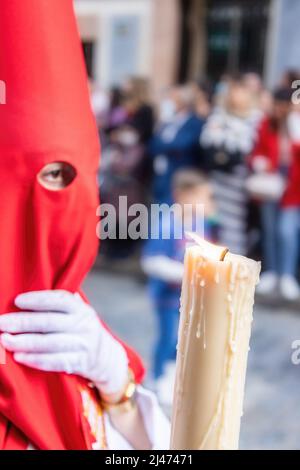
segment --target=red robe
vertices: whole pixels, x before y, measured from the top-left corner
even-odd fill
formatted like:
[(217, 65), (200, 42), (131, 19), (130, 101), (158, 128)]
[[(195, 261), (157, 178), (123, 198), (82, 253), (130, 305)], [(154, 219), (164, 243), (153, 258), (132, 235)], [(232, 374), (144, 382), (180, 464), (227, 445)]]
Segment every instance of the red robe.
[[(6, 83), (6, 105), (0, 105), (0, 212), (1, 226), (0, 249), (0, 314), (15, 311), (14, 299), (17, 294), (28, 291), (58, 288), (78, 292), (83, 280), (92, 265), (98, 249), (96, 234), (98, 195), (96, 176), (100, 151), (97, 132), (90, 105), (85, 68), (71, 0), (0, 0), (0, 79)], [(12, 449), (25, 448), (29, 442), (39, 449), (90, 449), (95, 438), (84, 414), (81, 391), (88, 390), (87, 382), (79, 377), (38, 371), (17, 364), (8, 352), (5, 365), (0, 365), (0, 449)], [(37, 173), (50, 162), (67, 162), (73, 166), (77, 174), (75, 180), (65, 189), (54, 192), (43, 188), (37, 180)], [(138, 381), (142, 378), (143, 368), (139, 358), (127, 347), (131, 365)]]
[[(270, 163), (270, 167), (272, 171), (276, 171), (279, 169), (280, 161), (280, 149), (279, 134), (272, 128), (270, 119), (265, 119), (262, 123), (260, 127), (256, 146), (251, 157), (251, 161), (258, 156), (262, 156), (268, 159)], [(292, 163), (289, 171), (287, 188), (283, 197), (282, 204), (285, 207), (291, 207), (300, 206), (300, 143), (292, 143), (291, 147), (292, 157)]]

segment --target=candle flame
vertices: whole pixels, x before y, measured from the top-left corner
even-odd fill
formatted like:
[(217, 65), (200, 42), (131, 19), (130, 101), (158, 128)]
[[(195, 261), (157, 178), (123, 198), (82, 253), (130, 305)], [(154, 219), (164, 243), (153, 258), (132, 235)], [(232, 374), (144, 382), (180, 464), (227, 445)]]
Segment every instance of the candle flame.
[(202, 249), (204, 254), (208, 257), (216, 260), (223, 261), (224, 261), (226, 255), (229, 251), (228, 248), (224, 247), (217, 246), (205, 240), (197, 234), (192, 232), (186, 232), (187, 239), (188, 238), (192, 240)]

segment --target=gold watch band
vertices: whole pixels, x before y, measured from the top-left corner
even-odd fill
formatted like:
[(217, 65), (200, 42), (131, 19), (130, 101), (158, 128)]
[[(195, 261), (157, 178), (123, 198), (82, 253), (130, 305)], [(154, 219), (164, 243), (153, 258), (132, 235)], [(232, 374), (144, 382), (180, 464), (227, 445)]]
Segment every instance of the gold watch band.
[(137, 385), (135, 381), (134, 375), (131, 369), (129, 369), (128, 374), (128, 382), (124, 392), (120, 400), (116, 403), (111, 403), (104, 401), (106, 400), (101, 400), (101, 404), (104, 410), (111, 414), (121, 414), (127, 412), (136, 407), (135, 397)]

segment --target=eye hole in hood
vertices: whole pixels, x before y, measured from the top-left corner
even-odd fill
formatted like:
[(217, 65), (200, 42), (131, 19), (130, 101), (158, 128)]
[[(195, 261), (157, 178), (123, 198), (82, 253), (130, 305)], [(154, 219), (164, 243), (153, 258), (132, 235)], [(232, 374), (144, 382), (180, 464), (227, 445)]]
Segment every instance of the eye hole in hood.
[(44, 166), (37, 176), (37, 179), (40, 185), (46, 189), (52, 191), (58, 191), (62, 190), (68, 186), (73, 182), (77, 175), (75, 168), (71, 164), (64, 162), (54, 162)]

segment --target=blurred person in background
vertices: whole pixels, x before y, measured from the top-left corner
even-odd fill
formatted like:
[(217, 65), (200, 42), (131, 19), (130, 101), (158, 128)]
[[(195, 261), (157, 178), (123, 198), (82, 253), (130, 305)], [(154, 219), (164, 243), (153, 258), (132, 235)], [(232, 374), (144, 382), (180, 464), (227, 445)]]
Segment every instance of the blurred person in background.
[(239, 77), (236, 77), (229, 74), (225, 73), (220, 78), (215, 87), (213, 97), (213, 103), (215, 107), (223, 107), (225, 106), (225, 102), (228, 96), (228, 94), (233, 84), (237, 82), (239, 79)]
[(201, 119), (206, 120), (209, 115), (211, 111), (211, 88), (209, 82), (195, 81), (190, 83), (190, 86), (194, 93), (194, 109), (197, 116)]
[(109, 105), (106, 113), (105, 120), (102, 126), (109, 137), (110, 133), (122, 126), (123, 126), (127, 119), (128, 115), (125, 109), (124, 102), (124, 96), (121, 88), (117, 87), (113, 87), (109, 93)]
[[(101, 188), (101, 197), (103, 202), (113, 204), (118, 214), (117, 227), (129, 224), (132, 219), (125, 214), (120, 214), (119, 207), (119, 196), (127, 196), (128, 207), (136, 203), (142, 203), (147, 204), (150, 198), (149, 189), (149, 182), (151, 178), (151, 167), (147, 153), (148, 142), (152, 135), (154, 124), (154, 114), (149, 98), (148, 84), (146, 80), (141, 78), (131, 78), (118, 90), (112, 96), (111, 109), (107, 125), (108, 142), (102, 157), (100, 176)], [(103, 243), (104, 253), (111, 258), (127, 258), (135, 253), (139, 245), (138, 241), (127, 238), (119, 239), (114, 240), (108, 239)]]
[(120, 150), (120, 165), (124, 172), (139, 178), (145, 176), (146, 158), (146, 153), (147, 145), (153, 134), (154, 122), (154, 114), (152, 106), (150, 105), (148, 85), (147, 80), (140, 78), (130, 78), (123, 86), (120, 90), (115, 90), (112, 96), (111, 105), (110, 122), (111, 126), (110, 133), (110, 144), (114, 146), (118, 146)]
[[(247, 72), (241, 76), (241, 82), (248, 90), (252, 98), (253, 108), (257, 114), (258, 125), (263, 118), (271, 113), (272, 107), (272, 99), (273, 101), (272, 93), (264, 87), (262, 79), (260, 75), (254, 72)], [(260, 220), (260, 211), (255, 201), (250, 198), (248, 206), (248, 224), (247, 231), (248, 255), (251, 257), (255, 257), (259, 256), (260, 252), (261, 227)]]
[[(122, 102), (123, 96), (121, 89), (117, 87), (113, 87), (108, 94), (108, 103), (105, 111), (102, 115), (101, 122), (98, 121), (99, 132), (101, 141), (101, 147), (103, 151), (109, 146), (110, 142), (110, 135), (119, 127), (125, 122), (127, 118), (127, 114), (124, 107)], [(102, 167), (104, 167), (107, 162), (102, 162)]]
[(247, 174), (246, 156), (253, 150), (259, 113), (254, 109), (251, 92), (240, 81), (230, 85), (224, 99), (224, 105), (215, 108), (206, 123), (200, 140), (205, 158), (206, 168), (211, 172), (216, 200), (218, 216), (220, 226), (219, 239), (220, 243), (228, 247), (232, 252), (245, 255), (248, 249), (247, 231), (248, 209), (248, 196), (244, 186)]
[(128, 118), (127, 116), (126, 126), (135, 131), (139, 142), (146, 145), (151, 137), (152, 137), (154, 125), (154, 112), (151, 104), (148, 80), (141, 77), (131, 77), (123, 84), (122, 89), (124, 96), (124, 106), (127, 112)]
[(263, 89), (262, 79), (261, 79), (260, 75), (254, 72), (248, 72), (243, 75), (242, 80), (243, 83), (249, 90), (254, 96), (259, 96), (259, 95)]
[[(186, 223), (195, 230), (197, 223), (203, 225), (205, 238), (212, 241), (216, 240), (217, 223), (215, 217), (215, 210), (210, 183), (205, 175), (195, 170), (187, 170), (183, 169), (176, 172), (172, 181), (172, 191), (175, 210), (173, 217), (168, 213), (162, 214), (161, 218), (157, 220), (159, 237), (155, 239), (150, 237), (145, 246), (142, 259), (142, 267), (149, 279), (149, 292), (158, 321), (157, 342), (154, 353), (153, 364), (153, 376), (160, 402), (171, 405), (174, 378), (178, 323), (179, 317), (179, 303), (183, 271), (183, 263), (186, 240), (184, 231)], [(204, 210), (200, 216), (205, 220), (198, 221), (197, 203), (202, 205)], [(189, 204), (192, 209), (183, 222), (184, 206)]]
[(244, 74), (242, 78), (242, 82), (250, 92), (252, 96), (253, 101), (253, 105), (256, 110), (261, 113), (261, 119), (266, 114), (270, 114), (272, 107), (272, 94), (265, 88), (264, 88), (262, 80), (259, 74), (253, 72), (249, 72)]
[(161, 126), (165, 125), (169, 123), (173, 120), (175, 112), (176, 112), (176, 106), (173, 98), (174, 88), (172, 87), (168, 87), (170, 88), (163, 89), (160, 94), (158, 110), (157, 115), (157, 121), (159, 126)]
[(265, 273), (262, 274), (258, 292), (262, 294), (273, 294), (279, 284), (281, 295), (290, 301), (298, 299), (300, 295), (300, 290), (297, 279), (299, 263), (300, 197), (300, 116), (299, 111), (293, 109), (291, 88), (280, 88), (274, 94), (274, 103), (271, 116), (265, 119), (260, 126), (257, 142), (251, 158), (251, 165), (255, 175), (250, 178), (250, 190), (254, 196), (261, 200), (261, 220), (263, 232), (263, 257)]
[(169, 98), (169, 106), (173, 110), (167, 123), (159, 124), (157, 129), (149, 145), (149, 152), (153, 161), (154, 180), (153, 181), (153, 192), (155, 201), (169, 203), (172, 199), (171, 182), (174, 174), (178, 169), (191, 167), (198, 168), (202, 166), (199, 138), (203, 125), (203, 120), (196, 115), (194, 110), (195, 102), (195, 97), (193, 89), (189, 86), (176, 86), (170, 91)]
[[(110, 104), (106, 119), (106, 123), (105, 127), (108, 135), (108, 141), (113, 150), (114, 155), (117, 147), (119, 150), (119, 164), (122, 174), (126, 173), (140, 178), (146, 163), (146, 149), (149, 140), (152, 136), (154, 124), (154, 113), (149, 101), (148, 85), (145, 79), (139, 78), (131, 78), (122, 88), (112, 88), (110, 95)], [(104, 158), (109, 157), (107, 154)]]

